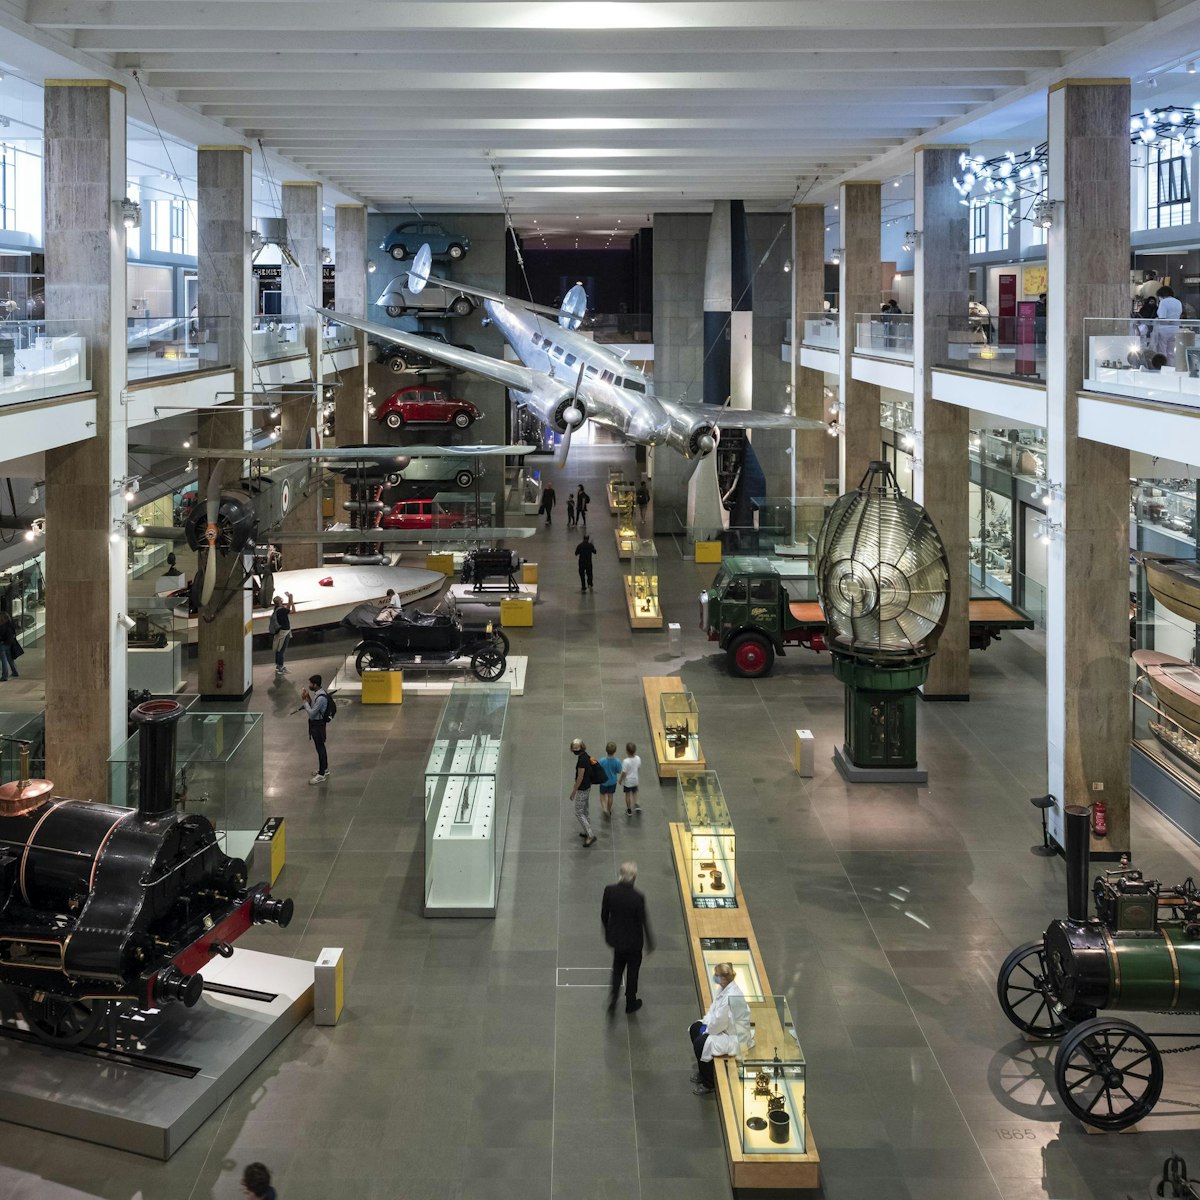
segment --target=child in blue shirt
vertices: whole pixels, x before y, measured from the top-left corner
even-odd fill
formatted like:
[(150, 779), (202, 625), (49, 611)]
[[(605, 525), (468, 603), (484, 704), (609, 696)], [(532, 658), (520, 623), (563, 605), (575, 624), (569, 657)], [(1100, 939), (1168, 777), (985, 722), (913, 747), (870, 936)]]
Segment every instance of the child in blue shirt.
[(607, 782), (600, 786), (600, 805), (605, 818), (611, 819), (613, 804), (618, 781), (621, 771), (621, 761), (615, 757), (616, 743), (610, 741), (606, 744), (605, 756), (599, 760), (599, 765), (605, 770)]

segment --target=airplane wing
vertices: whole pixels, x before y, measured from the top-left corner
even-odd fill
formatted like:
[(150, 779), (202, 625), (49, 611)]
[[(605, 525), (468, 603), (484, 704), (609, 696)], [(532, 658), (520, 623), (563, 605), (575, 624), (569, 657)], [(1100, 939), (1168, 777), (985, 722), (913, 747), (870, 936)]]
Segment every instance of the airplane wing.
[(440, 285), (454, 292), (459, 292), (485, 299), (510, 307), (519, 307), (529, 311), (552, 317), (557, 321), (560, 315), (561, 309), (541, 305), (458, 281), (453, 281), (432, 275), (428, 277), (428, 282)]
[(721, 428), (801, 430), (806, 429), (827, 430), (827, 424), (820, 420), (801, 418), (782, 413), (736, 409), (713, 405), (676, 405), (679, 409), (691, 417), (707, 417)]
[(433, 359), (486, 378), (518, 391), (529, 392), (534, 385), (534, 372), (522, 365), (468, 350), (360, 318), (348, 316), (332, 310), (317, 309), (323, 316), (366, 333), (372, 337), (394, 343)]
[(301, 449), (265, 448), (260, 450), (217, 448), (194, 448), (190, 453), (197, 458), (232, 459), (252, 459), (266, 462), (321, 461), (336, 463), (365, 463), (386, 462), (390, 459), (428, 457), (460, 457), (465, 458), (527, 455), (537, 448), (529, 445), (487, 445), (430, 445), (412, 446), (342, 447), (315, 449)]

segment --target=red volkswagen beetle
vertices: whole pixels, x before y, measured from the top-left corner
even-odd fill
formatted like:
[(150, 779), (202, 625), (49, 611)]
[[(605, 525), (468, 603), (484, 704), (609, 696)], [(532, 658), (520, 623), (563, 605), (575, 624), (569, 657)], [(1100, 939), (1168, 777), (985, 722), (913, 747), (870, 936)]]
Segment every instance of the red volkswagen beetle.
[(393, 529), (432, 529), (457, 528), (464, 525), (464, 517), (456, 512), (433, 512), (433, 501), (429, 499), (398, 501), (382, 518), (382, 527)]
[(440, 389), (421, 385), (414, 385), (396, 391), (377, 407), (373, 415), (377, 421), (393, 429), (398, 429), (407, 424), (429, 423), (450, 424), (465, 429), (482, 415), (479, 409), (470, 402), (452, 397)]

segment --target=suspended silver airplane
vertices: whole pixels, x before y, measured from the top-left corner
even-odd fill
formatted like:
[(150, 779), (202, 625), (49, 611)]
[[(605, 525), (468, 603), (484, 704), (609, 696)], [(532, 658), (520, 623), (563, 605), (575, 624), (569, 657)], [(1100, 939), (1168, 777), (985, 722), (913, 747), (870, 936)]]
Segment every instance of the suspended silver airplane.
[(330, 310), (324, 315), (380, 339), (390, 341), (433, 359), (505, 385), (516, 402), (562, 436), (558, 464), (565, 462), (573, 432), (588, 419), (614, 430), (633, 443), (649, 446), (665, 445), (688, 459), (704, 457), (716, 448), (721, 428), (758, 429), (826, 429), (823, 422), (776, 413), (685, 404), (655, 396), (652, 381), (617, 353), (576, 332), (586, 311), (586, 296), (581, 284), (571, 288), (557, 310), (461, 283), (432, 278), (430, 248), (422, 246), (409, 273), (409, 291), (420, 292), (427, 282), (436, 282), (480, 298), (490, 321), (494, 323), (521, 362), (514, 363)]

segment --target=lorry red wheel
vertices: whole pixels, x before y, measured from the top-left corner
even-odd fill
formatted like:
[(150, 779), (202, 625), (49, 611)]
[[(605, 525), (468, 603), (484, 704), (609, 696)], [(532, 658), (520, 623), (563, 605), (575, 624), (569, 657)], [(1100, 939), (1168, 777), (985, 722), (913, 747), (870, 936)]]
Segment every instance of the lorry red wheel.
[(738, 676), (751, 678), (760, 677), (769, 673), (773, 664), (774, 650), (768, 641), (759, 635), (752, 633), (744, 633), (734, 640), (729, 649), (729, 660), (732, 672)]

